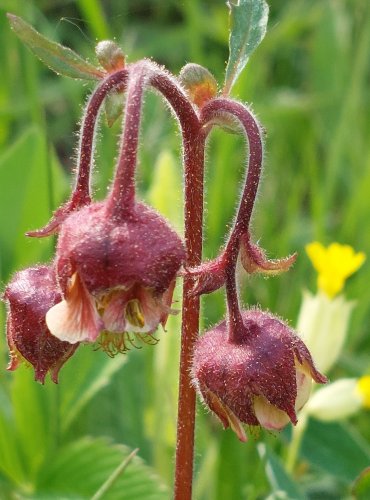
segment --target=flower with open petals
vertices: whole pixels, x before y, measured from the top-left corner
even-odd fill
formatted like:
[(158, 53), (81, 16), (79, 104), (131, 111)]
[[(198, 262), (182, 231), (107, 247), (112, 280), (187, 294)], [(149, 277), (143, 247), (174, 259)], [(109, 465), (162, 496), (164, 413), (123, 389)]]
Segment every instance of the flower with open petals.
[(185, 252), (181, 240), (160, 215), (142, 203), (136, 203), (129, 213), (123, 218), (111, 217), (106, 201), (87, 206), (69, 216), (62, 225), (58, 243), (56, 265), (58, 278), (64, 299), (47, 312), (46, 322), (53, 335), (72, 344), (82, 341), (94, 342), (102, 332), (109, 332), (117, 335), (132, 332), (140, 334), (153, 332), (160, 323), (164, 325), (171, 310), (171, 301), (176, 276), (185, 256)]
[(7, 338), (11, 358), (8, 369), (15, 370), (21, 361), (33, 365), (36, 380), (44, 384), (45, 375), (50, 371), (52, 380), (57, 384), (59, 370), (74, 352), (79, 345), (61, 341), (49, 333), (45, 320), (45, 315), (49, 308), (61, 301), (61, 296), (57, 288), (54, 269), (49, 266), (41, 265), (19, 271), (6, 287), (3, 298), (8, 305)]
[(306, 246), (307, 253), (314, 267), (318, 273), (318, 288), (332, 298), (337, 294), (342, 291), (346, 279), (359, 269), (366, 258), (363, 252), (355, 253), (354, 249), (348, 245), (342, 245), (338, 243), (331, 243), (326, 249), (320, 242), (312, 242)]
[(234, 430), (241, 441), (247, 441), (241, 422), (253, 426), (261, 426), (267, 429), (278, 430), (282, 428), (290, 421), (295, 425), (297, 421), (296, 412), (304, 406), (310, 394), (312, 379), (320, 383), (325, 383), (327, 379), (316, 370), (309, 352), (304, 344), (294, 332), (279, 319), (268, 313), (258, 310), (242, 311), (243, 331), (238, 333), (240, 341), (234, 342), (229, 339), (227, 322), (223, 321), (198, 339), (195, 347), (192, 371), (193, 383), (205, 403), (219, 418), (225, 428), (230, 427)]

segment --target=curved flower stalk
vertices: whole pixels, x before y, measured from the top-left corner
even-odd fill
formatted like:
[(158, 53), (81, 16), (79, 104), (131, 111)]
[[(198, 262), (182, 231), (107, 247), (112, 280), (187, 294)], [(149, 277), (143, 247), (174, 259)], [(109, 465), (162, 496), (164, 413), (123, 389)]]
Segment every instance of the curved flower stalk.
[(78, 151), (78, 166), (75, 184), (69, 200), (55, 211), (52, 218), (44, 228), (27, 232), (26, 235), (32, 237), (45, 237), (58, 232), (60, 225), (70, 213), (75, 211), (91, 202), (91, 171), (93, 160), (94, 146), (97, 123), (102, 104), (109, 93), (116, 89), (123, 91), (127, 80), (127, 69), (122, 69), (104, 78), (99, 86), (92, 94), (87, 104), (82, 121)]
[(266, 428), (279, 430), (289, 422), (297, 423), (296, 413), (306, 402), (310, 393), (312, 379), (319, 383), (325, 383), (327, 379), (316, 370), (309, 352), (297, 335), (279, 319), (268, 313), (255, 309), (240, 311), (235, 276), (238, 253), (245, 269), (248, 273), (257, 272), (275, 273), (287, 270), (295, 260), (295, 255), (279, 261), (268, 261), (262, 249), (250, 241), (249, 225), (258, 188), (263, 158), (263, 151), (260, 128), (251, 112), (243, 105), (230, 99), (216, 98), (209, 100), (201, 110), (201, 119), (207, 129), (215, 123), (220, 124), (226, 116), (226, 123), (230, 123), (230, 115), (238, 120), (249, 141), (248, 171), (234, 226), (224, 249), (217, 258), (194, 269), (186, 270), (196, 280), (192, 293), (197, 295), (214, 291), (225, 284), (227, 297), (227, 319), (201, 336), (195, 345), (192, 369), (193, 383), (205, 403), (219, 418), (225, 428), (231, 427), (242, 442), (247, 439), (242, 424), (260, 425)]

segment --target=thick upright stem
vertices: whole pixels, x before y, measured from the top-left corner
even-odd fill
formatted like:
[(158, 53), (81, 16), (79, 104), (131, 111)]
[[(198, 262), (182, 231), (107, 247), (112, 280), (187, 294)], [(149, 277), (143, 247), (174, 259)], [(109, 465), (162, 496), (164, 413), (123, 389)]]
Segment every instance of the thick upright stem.
[[(186, 267), (192, 267), (200, 264), (202, 256), (203, 212), (203, 181), (205, 134), (202, 130), (198, 117), (189, 101), (177, 84), (166, 72), (154, 67), (150, 82), (157, 90), (161, 92), (171, 105), (179, 121), (182, 130), (185, 179), (185, 241), (187, 253)], [(198, 297), (190, 297), (190, 291), (192, 287), (192, 281), (190, 277), (184, 279), (183, 296), (179, 389), (176, 458), (174, 493), (174, 500), (190, 500), (192, 493), (194, 445), (195, 411), (196, 393), (191, 383), (190, 370), (195, 342), (198, 336), (199, 326), (199, 312), (200, 302)]]
[[(192, 491), (194, 444), (195, 410), (196, 395), (191, 383), (190, 372), (195, 342), (198, 336), (199, 326), (199, 314), (200, 304), (199, 297), (190, 297), (189, 293), (192, 287), (192, 280), (185, 278), (183, 290), (182, 325), (182, 334), (180, 368), (177, 437), (175, 482), (175, 500), (190, 500)], [(203, 211), (203, 188), (204, 138), (200, 133), (198, 137), (188, 138), (184, 145), (185, 151), (185, 237), (187, 252), (187, 266), (196, 266), (200, 264), (202, 253)]]
[(134, 203), (135, 197), (135, 176), (137, 161), (137, 155), (143, 96), (145, 84), (147, 77), (147, 68), (145, 63), (138, 62), (130, 67), (126, 98), (126, 104), (121, 144), (114, 183), (112, 188), (108, 210), (115, 216), (123, 216), (130, 210)]
[(121, 87), (121, 91), (126, 84), (127, 76), (127, 70), (123, 69), (107, 77), (92, 94), (88, 103), (86, 109), (82, 125), (79, 145), (78, 168), (77, 176), (73, 194), (74, 202), (78, 200), (81, 204), (90, 202), (90, 189), (91, 167), (92, 159), (94, 151), (94, 140), (95, 136), (97, 119), (99, 115), (101, 107), (105, 97), (112, 89)]

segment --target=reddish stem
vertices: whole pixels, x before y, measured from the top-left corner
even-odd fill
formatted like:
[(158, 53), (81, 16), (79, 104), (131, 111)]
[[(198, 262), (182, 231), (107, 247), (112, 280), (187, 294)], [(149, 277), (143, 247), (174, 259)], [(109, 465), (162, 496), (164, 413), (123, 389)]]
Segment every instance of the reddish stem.
[[(198, 117), (189, 101), (174, 79), (152, 64), (153, 72), (149, 82), (163, 94), (170, 104), (179, 120), (182, 131), (185, 180), (185, 242), (187, 253), (186, 266), (191, 267), (200, 264), (202, 256), (203, 210), (203, 182), (205, 133), (202, 129)], [(190, 297), (190, 291), (192, 287), (192, 281), (190, 277), (184, 279), (183, 292), (182, 319), (178, 412), (176, 458), (174, 492), (174, 500), (190, 500), (192, 495), (194, 444), (195, 410), (196, 394), (191, 382), (190, 371), (195, 342), (198, 336), (199, 326), (199, 309), (200, 303), (198, 297)]]
[(217, 123), (222, 123), (222, 113), (226, 113), (230, 114), (238, 119), (242, 126), (248, 139), (249, 146), (248, 169), (244, 188), (234, 226), (226, 246), (225, 252), (231, 251), (232, 247), (239, 246), (240, 238), (243, 234), (248, 232), (250, 221), (257, 192), (261, 173), (263, 154), (263, 146), (261, 138), (261, 130), (256, 120), (250, 111), (242, 104), (236, 101), (224, 98), (218, 98), (209, 102), (202, 110), (201, 120), (205, 126), (212, 122), (217, 120)]
[(114, 183), (112, 189), (108, 206), (108, 211), (117, 217), (124, 217), (131, 209), (135, 200), (135, 174), (137, 163), (137, 154), (141, 117), (142, 105), (144, 89), (147, 78), (148, 69), (145, 61), (131, 65), (129, 68), (129, 77), (126, 96), (126, 104), (124, 116), (123, 130)]
[(120, 88), (123, 92), (126, 82), (128, 73), (127, 69), (123, 69), (105, 78), (93, 93), (90, 98), (87, 105), (82, 125), (79, 144), (78, 171), (72, 199), (80, 205), (91, 202), (90, 195), (91, 166), (94, 149), (94, 144), (97, 119), (99, 115), (102, 103), (109, 92), (116, 88)]
[(240, 310), (236, 282), (236, 266), (242, 235), (249, 232), (249, 225), (258, 188), (262, 166), (263, 148), (260, 129), (258, 123), (248, 109), (240, 103), (224, 98), (218, 98), (209, 102), (202, 110), (202, 121), (206, 126), (213, 121), (222, 122), (222, 113), (229, 113), (238, 119), (242, 126), (248, 139), (249, 146), (248, 169), (244, 188), (234, 226), (224, 251), (226, 262), (226, 285), (228, 320), (228, 333), (230, 342), (237, 343), (245, 338), (244, 326)]

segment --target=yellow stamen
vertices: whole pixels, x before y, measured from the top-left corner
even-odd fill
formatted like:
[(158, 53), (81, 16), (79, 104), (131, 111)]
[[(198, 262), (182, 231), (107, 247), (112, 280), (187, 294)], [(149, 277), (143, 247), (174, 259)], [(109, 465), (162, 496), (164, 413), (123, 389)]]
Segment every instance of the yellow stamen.
[(314, 267), (318, 273), (318, 288), (331, 298), (343, 290), (346, 279), (360, 268), (366, 258), (364, 252), (355, 253), (354, 249), (348, 245), (342, 245), (338, 243), (332, 243), (326, 249), (320, 242), (312, 242), (306, 246), (306, 251)]
[(133, 326), (142, 328), (145, 324), (145, 321), (141, 307), (138, 299), (133, 299), (129, 301), (128, 301), (126, 305), (125, 312), (125, 316), (128, 322)]
[(356, 388), (362, 399), (362, 403), (365, 408), (369, 408), (370, 410), (370, 375), (367, 375), (362, 377), (358, 380)]

